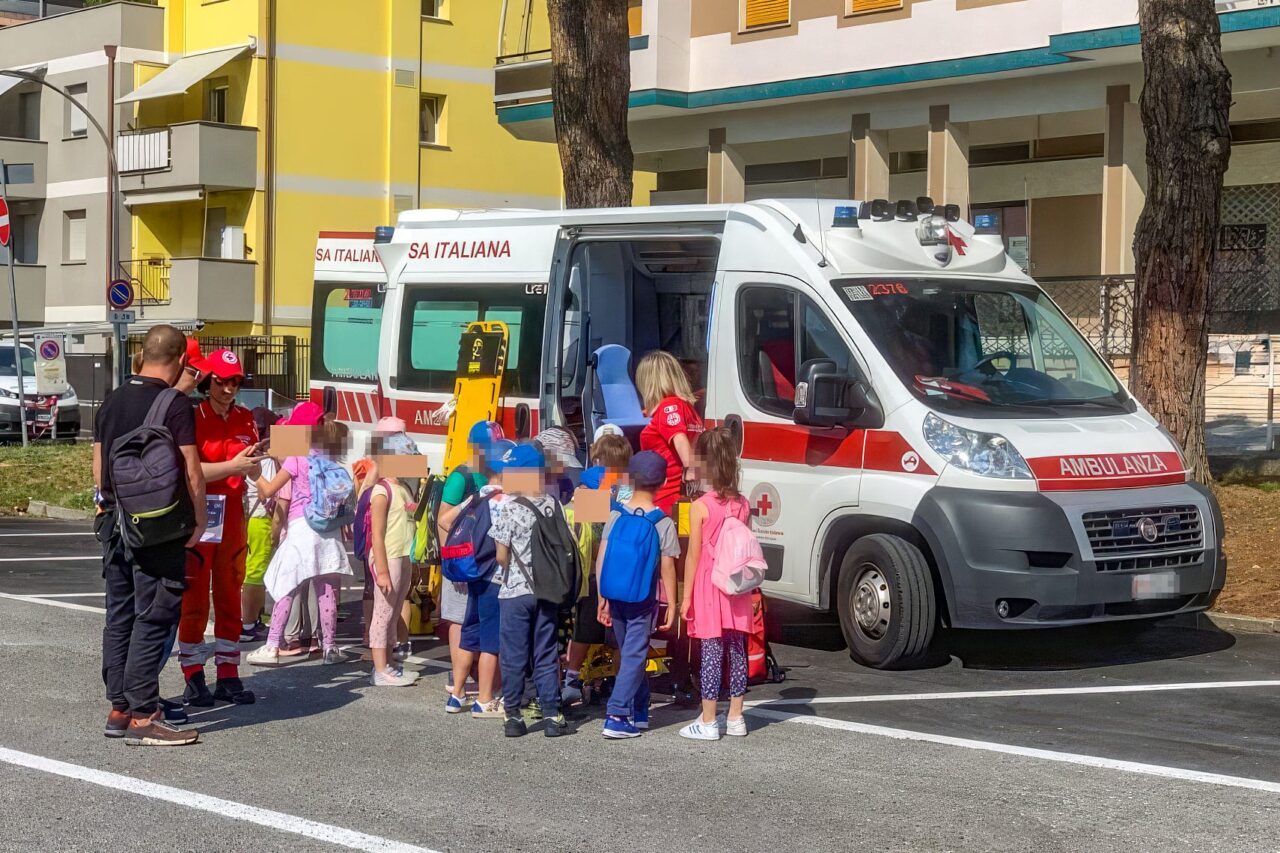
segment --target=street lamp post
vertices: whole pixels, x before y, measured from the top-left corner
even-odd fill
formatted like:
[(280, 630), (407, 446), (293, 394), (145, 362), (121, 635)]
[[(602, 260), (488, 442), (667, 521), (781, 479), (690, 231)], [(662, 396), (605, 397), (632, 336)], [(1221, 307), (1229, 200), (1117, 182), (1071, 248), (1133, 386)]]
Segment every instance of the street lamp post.
[[(37, 73), (7, 69), (0, 71), (0, 76), (6, 76), (37, 84), (54, 92), (64, 99), (75, 109), (83, 113), (90, 125), (94, 128), (106, 147), (108, 158), (108, 177), (110, 188), (108, 204), (112, 230), (108, 252), (108, 285), (120, 269), (119, 248), (119, 217), (114, 209), (120, 197), (119, 170), (111, 137), (90, 111), (64, 89), (49, 82)], [(124, 327), (116, 323), (115, 346), (116, 371), (114, 379), (116, 387), (122, 383), (128, 371), (124, 331)], [(115, 46), (106, 46), (104, 50), (109, 58), (109, 62), (114, 66)], [(114, 92), (110, 92), (111, 110), (114, 110)]]

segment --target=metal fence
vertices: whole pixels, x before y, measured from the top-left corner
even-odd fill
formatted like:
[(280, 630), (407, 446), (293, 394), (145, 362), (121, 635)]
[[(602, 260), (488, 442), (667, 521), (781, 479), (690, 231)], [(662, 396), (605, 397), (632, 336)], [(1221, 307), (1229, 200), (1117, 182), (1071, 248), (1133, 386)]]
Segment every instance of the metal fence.
[[(230, 349), (240, 358), (247, 376), (246, 386), (272, 391), (277, 395), (293, 399), (302, 399), (308, 394), (309, 380), (310, 343), (293, 336), (203, 336), (198, 338), (202, 351), (206, 354), (220, 348)], [(130, 357), (141, 348), (142, 336), (131, 336), (129, 340)]]

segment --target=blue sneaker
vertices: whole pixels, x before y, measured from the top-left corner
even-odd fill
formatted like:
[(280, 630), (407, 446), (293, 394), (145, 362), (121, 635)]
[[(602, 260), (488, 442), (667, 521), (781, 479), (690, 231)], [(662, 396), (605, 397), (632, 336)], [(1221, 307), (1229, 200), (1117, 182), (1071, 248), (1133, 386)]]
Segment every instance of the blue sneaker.
[(165, 721), (171, 723), (179, 725), (184, 725), (189, 722), (189, 718), (182, 703), (161, 699), (159, 705), (162, 710)]
[(611, 739), (627, 739), (641, 736), (641, 731), (633, 725), (626, 717), (622, 717), (610, 715), (606, 718), (602, 731), (603, 737)]
[(649, 729), (649, 723), (650, 709), (648, 703), (641, 705), (638, 700), (633, 705), (633, 710), (632, 723), (637, 730), (646, 731)]
[(450, 694), (446, 702), (445, 709), (448, 714), (456, 714), (468, 709), (464, 704), (464, 700), (454, 695)]

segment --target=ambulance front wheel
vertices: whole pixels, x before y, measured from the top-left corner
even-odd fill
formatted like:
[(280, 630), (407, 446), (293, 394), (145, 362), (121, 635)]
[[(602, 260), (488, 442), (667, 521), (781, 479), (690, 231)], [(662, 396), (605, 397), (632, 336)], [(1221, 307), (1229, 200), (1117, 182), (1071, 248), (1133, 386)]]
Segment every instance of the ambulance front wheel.
[(928, 565), (919, 549), (901, 537), (885, 534), (875, 534), (858, 539), (846, 553), (839, 572), (837, 607), (842, 630), (853, 659), (861, 664), (879, 669), (906, 668), (925, 663), (937, 621), (934, 588)]

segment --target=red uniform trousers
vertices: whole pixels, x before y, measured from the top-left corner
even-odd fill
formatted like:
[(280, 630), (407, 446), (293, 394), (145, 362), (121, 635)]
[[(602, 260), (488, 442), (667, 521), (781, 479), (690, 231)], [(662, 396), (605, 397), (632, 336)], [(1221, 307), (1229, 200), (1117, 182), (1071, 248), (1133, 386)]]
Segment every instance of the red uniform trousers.
[(209, 615), (211, 589), (214, 618), (214, 650), (217, 679), (238, 677), (241, 597), (241, 591), (245, 573), (247, 549), (247, 532), (242, 498), (233, 495), (227, 497), (222, 541), (218, 543), (202, 543), (188, 553), (186, 572), (187, 588), (183, 595), (178, 635), (181, 667), (186, 678), (202, 670), (211, 650), (203, 642)]

